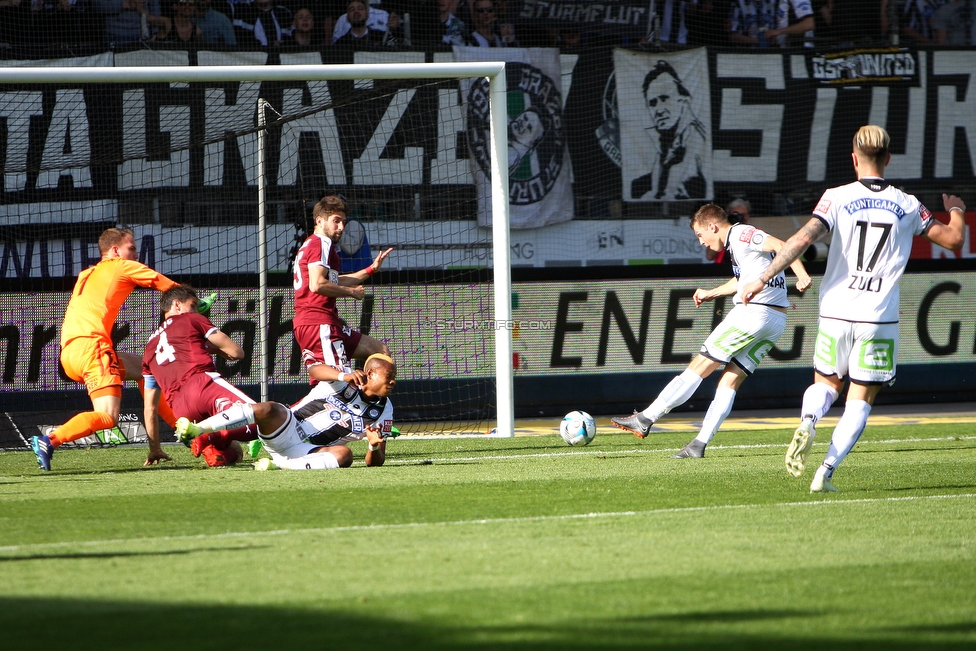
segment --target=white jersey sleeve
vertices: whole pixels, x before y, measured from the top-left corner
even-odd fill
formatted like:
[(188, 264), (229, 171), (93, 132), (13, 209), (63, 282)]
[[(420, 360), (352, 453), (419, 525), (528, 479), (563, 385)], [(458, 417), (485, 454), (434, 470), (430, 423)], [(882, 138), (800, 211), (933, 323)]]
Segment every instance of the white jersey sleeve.
[[(741, 288), (752, 281), (759, 278), (771, 263), (774, 254), (763, 250), (764, 244), (769, 235), (760, 229), (744, 224), (734, 224), (728, 232), (726, 247), (731, 258), (734, 274), (738, 280), (738, 290), (734, 298), (734, 305), (742, 304)], [(785, 273), (781, 272), (771, 279), (759, 293), (754, 296), (751, 302), (760, 305), (780, 307), (789, 307), (789, 302), (787, 297), (786, 278)]]
[(910, 256), (914, 236), (924, 234), (933, 222), (933, 215), (915, 197), (891, 186), (883, 179), (867, 179), (827, 190), (814, 210), (814, 216), (823, 221), (832, 233), (825, 273), (820, 288), (820, 316), (854, 322), (895, 323), (899, 321), (899, 282)]
[(365, 438), (367, 429), (376, 427), (384, 437), (392, 431), (393, 421), (393, 405), (389, 399), (370, 400), (354, 385), (337, 381), (319, 383), (300, 401), (290, 408), (298, 420), (308, 442), (318, 445), (341, 445)]

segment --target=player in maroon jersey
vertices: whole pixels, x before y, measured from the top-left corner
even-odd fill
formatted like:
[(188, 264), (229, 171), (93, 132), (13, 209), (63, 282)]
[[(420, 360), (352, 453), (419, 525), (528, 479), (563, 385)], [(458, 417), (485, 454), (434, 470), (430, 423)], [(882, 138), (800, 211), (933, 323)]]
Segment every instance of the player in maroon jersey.
[[(212, 354), (216, 353), (229, 360), (244, 359), (244, 350), (226, 334), (221, 331), (205, 316), (196, 312), (199, 302), (196, 292), (186, 285), (179, 285), (161, 294), (163, 322), (147, 341), (142, 363), (142, 372), (145, 379), (145, 424), (150, 440), (158, 441), (157, 408), (161, 392), (172, 406), (175, 414), (196, 421), (219, 413), (236, 403), (255, 403), (252, 399), (217, 373)], [(236, 441), (256, 440), (256, 431), (242, 428), (194, 442), (190, 449), (196, 457), (202, 454), (209, 465), (226, 465), (240, 459), (241, 453)]]
[(354, 273), (339, 275), (340, 263), (337, 246), (344, 230), (347, 216), (347, 206), (343, 197), (336, 195), (326, 195), (313, 208), (314, 231), (297, 252), (293, 268), (293, 285), (295, 292), (295, 316), (293, 320), (293, 332), (313, 384), (319, 381), (345, 381), (350, 358), (365, 359), (374, 354), (390, 355), (388, 347), (381, 341), (343, 324), (336, 308), (336, 298), (348, 296), (361, 301), (365, 295), (363, 285), (381, 266), (393, 248), (380, 252), (368, 267)]

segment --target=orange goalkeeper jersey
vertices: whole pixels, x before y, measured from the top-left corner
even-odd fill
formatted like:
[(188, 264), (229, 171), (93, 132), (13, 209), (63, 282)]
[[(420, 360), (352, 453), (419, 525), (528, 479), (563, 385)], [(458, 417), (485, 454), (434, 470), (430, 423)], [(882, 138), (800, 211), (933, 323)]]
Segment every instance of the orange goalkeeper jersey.
[(101, 261), (80, 273), (66, 311), (61, 334), (61, 346), (78, 337), (102, 336), (110, 340), (112, 328), (123, 303), (136, 287), (154, 288), (160, 291), (166, 291), (177, 284), (172, 280), (139, 262), (121, 258), (112, 258)]

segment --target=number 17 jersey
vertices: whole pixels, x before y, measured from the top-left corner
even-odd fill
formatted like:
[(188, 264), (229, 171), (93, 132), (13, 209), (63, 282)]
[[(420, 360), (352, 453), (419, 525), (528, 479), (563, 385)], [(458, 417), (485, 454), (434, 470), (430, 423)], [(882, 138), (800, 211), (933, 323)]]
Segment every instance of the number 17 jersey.
[(897, 323), (899, 319), (899, 281), (909, 259), (914, 236), (924, 234), (933, 223), (933, 215), (915, 197), (891, 186), (884, 179), (866, 178), (859, 181), (827, 190), (813, 212), (832, 232), (825, 273), (820, 286), (820, 316), (854, 322), (879, 323)]

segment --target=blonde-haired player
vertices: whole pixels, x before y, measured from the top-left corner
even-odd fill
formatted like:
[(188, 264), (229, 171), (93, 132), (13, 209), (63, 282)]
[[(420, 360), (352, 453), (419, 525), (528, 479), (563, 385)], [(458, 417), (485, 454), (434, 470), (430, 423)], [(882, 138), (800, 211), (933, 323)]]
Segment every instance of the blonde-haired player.
[[(32, 437), (31, 444), (41, 470), (50, 470), (53, 452), (61, 444), (82, 438), (100, 430), (112, 428), (118, 423), (124, 380), (141, 381), (141, 360), (137, 355), (116, 352), (111, 337), (114, 322), (125, 300), (137, 286), (165, 291), (177, 285), (174, 281), (139, 262), (133, 230), (110, 227), (102, 233), (98, 242), (101, 260), (93, 266), (81, 272), (75, 284), (62, 326), (60, 361), (67, 375), (74, 380), (85, 384), (94, 409), (77, 414), (50, 434)], [(150, 439), (150, 450), (145, 466), (170, 458), (161, 450), (158, 440)], [(167, 405), (162, 404), (160, 413), (171, 423), (173, 417)]]
[(861, 126), (853, 138), (852, 161), (857, 181), (826, 190), (813, 212), (813, 218), (784, 244), (779, 254), (760, 278), (743, 288), (744, 300), (752, 301), (768, 279), (787, 266), (829, 230), (832, 234), (825, 273), (820, 287), (819, 324), (814, 359), (815, 381), (804, 393), (800, 414), (802, 419), (786, 452), (787, 471), (799, 478), (815, 436), (815, 426), (838, 397), (848, 375), (850, 380), (844, 412), (833, 433), (825, 460), (818, 469), (810, 486), (811, 492), (835, 492), (831, 477), (863, 433), (874, 401), (882, 386), (895, 380), (899, 331), (899, 282), (911, 253), (913, 237), (919, 235), (944, 248), (960, 251), (964, 242), (964, 202), (957, 197), (943, 194), (944, 209), (949, 212), (949, 224), (940, 223), (917, 198), (890, 185), (882, 176), (890, 158), (888, 133), (878, 125)]

